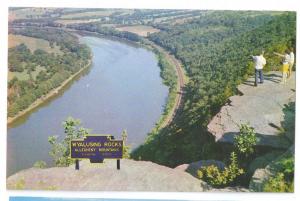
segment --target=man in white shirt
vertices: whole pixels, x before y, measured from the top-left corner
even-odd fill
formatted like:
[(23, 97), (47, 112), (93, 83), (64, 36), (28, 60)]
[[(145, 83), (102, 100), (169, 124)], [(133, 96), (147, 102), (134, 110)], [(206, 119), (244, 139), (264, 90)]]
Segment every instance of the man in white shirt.
[(263, 69), (263, 68), (266, 64), (266, 60), (263, 56), (264, 52), (263, 50), (260, 55), (256, 56), (252, 56), (251, 54), (251, 56), (254, 62), (255, 66), (255, 82), (254, 86), (257, 86), (258, 78), (259, 75), (260, 79), (260, 83), (263, 83), (264, 82)]

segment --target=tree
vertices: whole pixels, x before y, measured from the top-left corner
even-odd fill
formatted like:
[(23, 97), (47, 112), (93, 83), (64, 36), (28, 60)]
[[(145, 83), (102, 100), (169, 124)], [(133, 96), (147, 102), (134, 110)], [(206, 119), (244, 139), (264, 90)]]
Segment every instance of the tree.
[(58, 142), (58, 136), (50, 136), (48, 137), (48, 141), (52, 147), (51, 148), (51, 152), (50, 150), (49, 154), (53, 159), (54, 162), (56, 166), (69, 166), (69, 165), (74, 163), (74, 162), (70, 157), (70, 146), (71, 140), (81, 138), (89, 134), (89, 130), (82, 127), (79, 119), (75, 119), (71, 117), (68, 117), (66, 121), (63, 122), (63, 126), (65, 135), (65, 138), (60, 142)]
[(127, 139), (128, 135), (126, 130), (125, 128), (122, 132), (123, 148), (123, 158), (130, 158), (130, 146), (125, 143), (127, 143)]

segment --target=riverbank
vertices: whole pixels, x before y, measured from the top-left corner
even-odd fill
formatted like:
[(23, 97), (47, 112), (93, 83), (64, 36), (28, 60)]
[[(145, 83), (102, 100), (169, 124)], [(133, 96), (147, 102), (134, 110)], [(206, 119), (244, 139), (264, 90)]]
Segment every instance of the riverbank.
[(165, 108), (170, 108), (164, 115), (162, 120), (161, 121), (157, 126), (158, 131), (159, 130), (169, 125), (173, 120), (176, 116), (177, 112), (178, 112), (182, 102), (183, 98), (183, 90), (187, 80), (184, 70), (180, 61), (178, 60), (164, 49), (160, 46), (156, 45), (156, 44), (149, 40), (147, 40), (154, 49), (161, 53), (171, 66), (173, 66), (174, 70), (175, 70), (177, 79), (176, 90), (170, 92)]
[(20, 118), (27, 114), (51, 98), (55, 97), (61, 89), (62, 89), (69, 83), (77, 76), (85, 70), (91, 65), (92, 61), (92, 59), (91, 58), (88, 62), (88, 64), (86, 65), (77, 72), (72, 75), (67, 79), (58, 87), (54, 89), (53, 89), (45, 95), (35, 101), (28, 107), (26, 109), (19, 112), (13, 117), (8, 117), (7, 120), (7, 125), (9, 126)]
[[(75, 33), (81, 35), (91, 35), (97, 37), (104, 37), (109, 39), (118, 40), (137, 45), (154, 52), (158, 56), (155, 50), (162, 54), (167, 61), (173, 66), (177, 76), (177, 84), (176, 91), (170, 92), (164, 108), (172, 108), (164, 111), (161, 117), (157, 122), (151, 132), (159, 130), (169, 125), (176, 116), (176, 114), (180, 108), (183, 95), (184, 86), (188, 80), (186, 76), (185, 72), (180, 61), (175, 58), (175, 56), (170, 54), (167, 50), (144, 37), (142, 37), (142, 40), (138, 42), (129, 39), (116, 36), (106, 35), (102, 33), (95, 32), (84, 30), (78, 30), (75, 28), (63, 28), (59, 28), (69, 32)], [(46, 27), (48, 28), (57, 29), (56, 27)]]
[[(154, 128), (152, 129), (150, 133), (157, 132), (162, 129), (168, 126), (172, 122), (180, 108), (183, 98), (183, 91), (184, 87), (188, 80), (185, 72), (180, 61), (175, 58), (175, 56), (170, 54), (167, 50), (144, 37), (143, 37), (141, 41), (139, 42), (134, 41), (127, 38), (123, 38), (115, 36), (106, 35), (101, 33), (88, 31), (84, 30), (78, 30), (70, 28), (64, 28), (66, 31), (75, 32), (79, 34), (84, 34), (91, 35), (97, 37), (103, 37), (115, 40), (119, 40), (137, 45), (138, 45), (153, 52), (158, 58), (160, 53), (175, 70), (177, 79), (176, 90), (169, 90), (168, 98), (165, 105), (164, 104), (164, 109), (163, 113), (160, 118), (156, 123)], [(167, 87), (170, 89), (170, 86)], [(163, 69), (160, 70), (163, 71)]]

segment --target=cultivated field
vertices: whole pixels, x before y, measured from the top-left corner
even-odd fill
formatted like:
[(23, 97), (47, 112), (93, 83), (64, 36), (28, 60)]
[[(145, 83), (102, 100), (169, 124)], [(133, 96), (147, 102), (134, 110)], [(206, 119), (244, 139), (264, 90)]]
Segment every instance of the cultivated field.
[(76, 13), (66, 14), (61, 16), (61, 19), (68, 19), (79, 18), (83, 18), (88, 17), (86, 18), (93, 16), (98, 16), (100, 17), (109, 16), (115, 12), (114, 10), (103, 10), (105, 11), (100, 11), (84, 12)]
[(85, 23), (98, 22), (96, 21), (101, 21), (101, 19), (94, 19), (78, 20), (69, 19), (66, 19), (62, 20), (57, 20), (54, 22), (59, 23), (64, 25), (73, 24)]
[(152, 34), (151, 33), (159, 32), (161, 30), (151, 27), (152, 26), (137, 25), (135, 26), (127, 26), (115, 28), (120, 31), (126, 31), (134, 33), (145, 37), (148, 33)]
[(33, 52), (37, 49), (40, 49), (45, 51), (49, 53), (61, 54), (62, 53), (59, 48), (59, 46), (54, 45), (53, 49), (52, 47), (51, 49), (49, 42), (45, 40), (36, 38), (19, 35), (8, 34), (8, 48), (11, 48), (23, 43)]
[(50, 12), (52, 12), (57, 9), (55, 8), (21, 8), (23, 9), (10, 10), (9, 13), (9, 21), (19, 19), (27, 19), (29, 18), (34, 19), (42, 17), (45, 13)]

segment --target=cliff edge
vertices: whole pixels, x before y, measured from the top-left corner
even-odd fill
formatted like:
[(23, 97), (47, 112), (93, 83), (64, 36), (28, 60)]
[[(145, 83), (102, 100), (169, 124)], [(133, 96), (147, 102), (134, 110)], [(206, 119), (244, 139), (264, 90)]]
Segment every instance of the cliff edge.
[(295, 71), (291, 76), (285, 85), (281, 83), (281, 72), (270, 72), (265, 75), (264, 83), (254, 87), (254, 77), (251, 77), (245, 82), (237, 87), (241, 94), (230, 97), (229, 102), (221, 108), (220, 112), (212, 119), (208, 126), (208, 131), (214, 136), (216, 141), (231, 143), (234, 141), (234, 135), (239, 134), (239, 129), (238, 125), (242, 123), (249, 123), (255, 130), (259, 139), (258, 145), (270, 146), (277, 148), (288, 148), (293, 138), (294, 133), (289, 136), (284, 136), (280, 135), (282, 128), (283, 121), (284, 121), (287, 114), (285, 114), (285, 109), (290, 103), (295, 102), (296, 92)]

